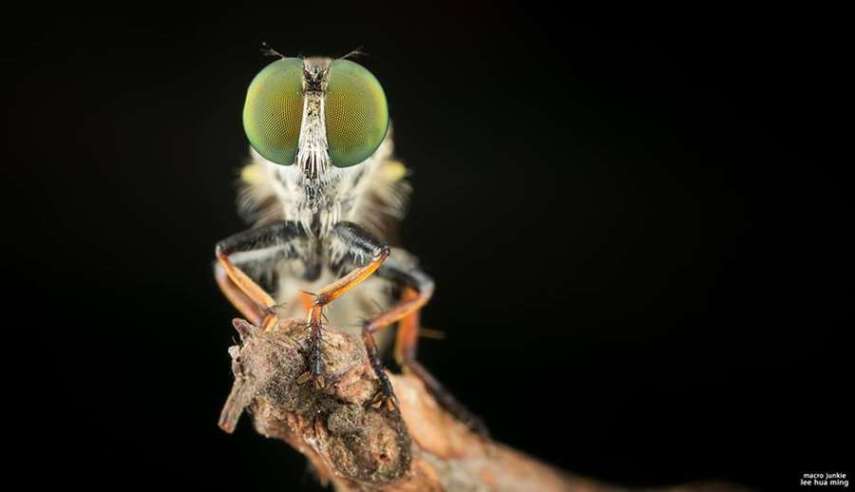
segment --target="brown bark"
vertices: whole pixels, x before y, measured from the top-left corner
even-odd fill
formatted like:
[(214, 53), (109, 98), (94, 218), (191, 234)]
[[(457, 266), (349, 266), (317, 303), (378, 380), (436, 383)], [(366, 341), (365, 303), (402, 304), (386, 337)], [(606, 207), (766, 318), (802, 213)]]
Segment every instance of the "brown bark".
[(234, 323), (241, 336), (241, 345), (230, 348), (236, 382), (222, 412), (219, 426), (231, 433), (244, 410), (252, 412), (255, 429), (263, 435), (284, 441), (309, 458), (322, 482), (334, 484), (336, 490), (407, 491), (601, 491), (617, 489), (567, 474), (514, 450), (475, 434), (441, 408), (426, 391), (420, 380), (410, 375), (390, 375), (399, 406), (371, 405), (379, 387), (359, 337), (329, 330), (325, 333), (324, 356), (326, 375), (323, 388), (306, 379), (306, 330), (303, 321), (290, 320), (265, 333), (240, 319)]

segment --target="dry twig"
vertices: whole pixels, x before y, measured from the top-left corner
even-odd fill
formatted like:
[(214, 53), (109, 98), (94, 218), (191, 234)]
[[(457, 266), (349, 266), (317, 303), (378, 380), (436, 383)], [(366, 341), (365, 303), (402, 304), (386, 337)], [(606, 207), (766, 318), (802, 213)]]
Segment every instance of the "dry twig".
[[(479, 436), (444, 411), (426, 391), (420, 380), (410, 375), (390, 375), (400, 409), (371, 405), (379, 387), (359, 337), (329, 330), (325, 333), (324, 359), (328, 376), (322, 389), (305, 380), (307, 335), (304, 322), (293, 319), (266, 333), (242, 320), (234, 321), (241, 338), (242, 345), (231, 347), (235, 382), (221, 415), (219, 426), (227, 432), (232, 432), (245, 409), (252, 413), (256, 430), (263, 435), (285, 441), (309, 459), (323, 483), (331, 483), (340, 491), (368, 490), (389, 492), (396, 491), (611, 491), (617, 489), (564, 473), (512, 449)], [(704, 490), (722, 490), (709, 483)]]

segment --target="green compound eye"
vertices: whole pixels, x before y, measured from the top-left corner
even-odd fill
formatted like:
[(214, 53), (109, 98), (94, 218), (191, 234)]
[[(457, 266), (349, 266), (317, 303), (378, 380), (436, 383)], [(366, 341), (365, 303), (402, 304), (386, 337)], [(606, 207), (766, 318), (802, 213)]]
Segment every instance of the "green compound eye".
[(297, 150), (303, 110), (302, 82), (303, 60), (298, 58), (283, 58), (270, 64), (259, 72), (249, 86), (243, 113), (243, 123), (246, 134), (253, 148), (266, 159), (282, 165), (290, 165), (294, 163)]
[(360, 163), (372, 155), (382, 142), (385, 137), (389, 124), (388, 108), (384, 92), (379, 82), (367, 69), (356, 63), (346, 60), (334, 60), (330, 68), (325, 105), (325, 121), (330, 157), (334, 166), (345, 167)]

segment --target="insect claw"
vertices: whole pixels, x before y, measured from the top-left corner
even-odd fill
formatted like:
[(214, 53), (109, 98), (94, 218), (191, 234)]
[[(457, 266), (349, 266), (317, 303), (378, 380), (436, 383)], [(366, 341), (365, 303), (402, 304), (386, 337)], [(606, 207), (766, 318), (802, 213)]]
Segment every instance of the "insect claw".
[(387, 398), (385, 402), (387, 411), (391, 412), (395, 412), (396, 408), (397, 410), (397, 405), (393, 398)]
[(277, 316), (280, 306), (280, 304), (275, 304), (273, 305), (264, 307), (263, 312), (268, 316)]
[(269, 308), (267, 308), (271, 310), (276, 312), (273, 314), (279, 314), (287, 307), (288, 303), (286, 302), (281, 302), (276, 304), (275, 304)]
[(385, 407), (386, 410), (390, 412), (395, 412), (398, 407), (398, 403), (394, 394), (388, 394), (382, 389), (377, 391), (377, 392), (368, 403), (368, 406), (375, 409), (380, 409)]

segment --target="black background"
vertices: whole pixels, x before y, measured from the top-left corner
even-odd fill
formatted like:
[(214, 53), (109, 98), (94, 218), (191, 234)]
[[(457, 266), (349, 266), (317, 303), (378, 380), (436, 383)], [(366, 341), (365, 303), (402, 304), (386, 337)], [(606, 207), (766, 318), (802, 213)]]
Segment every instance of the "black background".
[(851, 448), (851, 376), (844, 374), (851, 331), (852, 222), (843, 170), (852, 157), (833, 148), (851, 134), (841, 122), (844, 85), (838, 73), (848, 63), (840, 14), (793, 11), (622, 12), (604, 16), (512, 6), (432, 7), (361, 5), (349, 10), (323, 3), (313, 13), (293, 7), (131, 8), (116, 12), (47, 9), (8, 16), (0, 59), (4, 74), (4, 271), (14, 292), (6, 308), (6, 359), (12, 362), (6, 405), (21, 412), (5, 426), (22, 436), (15, 453), (32, 482), (126, 487), (133, 484), (262, 490), (315, 489), (300, 455), (254, 434), (245, 420), (231, 437), (215, 425), (232, 380), (226, 350), (234, 338), (229, 321), (235, 313), (220, 295), (211, 276), (213, 244), (244, 227), (235, 214), (234, 177), (248, 150), (239, 118), (246, 85), (268, 60), (259, 51), (262, 40), (288, 55), (340, 55), (361, 46), (369, 55), (358, 60), (377, 75), (386, 90), (396, 131), (397, 153), (413, 170), (415, 193), (402, 238), (439, 284), (424, 324), (447, 332), (447, 340), (423, 342), (422, 359), (467, 405), (485, 418), (496, 438), (571, 471), (626, 485), (664, 485), (699, 479), (727, 479), (769, 490), (796, 487), (801, 472), (848, 471), (843, 449)]

